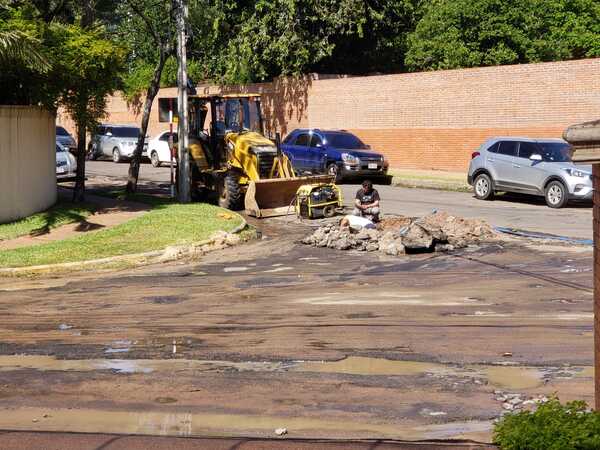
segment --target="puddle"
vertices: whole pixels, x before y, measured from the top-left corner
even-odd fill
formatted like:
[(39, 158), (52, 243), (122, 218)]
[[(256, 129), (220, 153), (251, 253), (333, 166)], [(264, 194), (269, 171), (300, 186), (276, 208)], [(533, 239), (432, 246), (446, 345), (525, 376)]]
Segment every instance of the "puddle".
[(438, 307), (443, 306), (486, 306), (490, 304), (463, 297), (459, 298), (446, 298), (441, 300), (429, 298), (424, 298), (419, 294), (400, 294), (392, 292), (384, 292), (375, 297), (370, 293), (368, 298), (362, 298), (345, 294), (332, 293), (331, 295), (312, 297), (294, 300), (295, 303), (300, 303), (316, 305), (397, 305)]
[(436, 363), (412, 361), (399, 361), (375, 358), (353, 356), (337, 361), (245, 362), (238, 362), (210, 360), (168, 359), (148, 360), (124, 359), (61, 360), (52, 356), (22, 355), (0, 356), (0, 372), (28, 369), (44, 371), (84, 371), (109, 370), (121, 374), (147, 374), (155, 372), (174, 372), (188, 370), (194, 370), (202, 372), (219, 371), (260, 372), (283, 372), (287, 371), (313, 373), (322, 373), (373, 376), (426, 376), (438, 378), (449, 377), (460, 377), (488, 382), (492, 386), (506, 389), (519, 390), (530, 389), (543, 385), (545, 378), (554, 379), (557, 372), (564, 373), (570, 378), (593, 378), (593, 367), (586, 366), (552, 367), (534, 367), (510, 365), (480, 365), (474, 364), (462, 366)]
[(225, 267), (223, 270), (223, 272), (227, 273), (236, 272), (241, 272), (249, 270), (249, 267)]
[(185, 436), (206, 436), (257, 435), (272, 434), (275, 429), (283, 426), (287, 428), (289, 435), (308, 437), (317, 433), (325, 434), (330, 438), (343, 438), (349, 435), (370, 438), (390, 438), (411, 440), (441, 438), (465, 438), (472, 434), (484, 432), (488, 440), (492, 425), (491, 421), (472, 421), (425, 425), (418, 425), (413, 422), (380, 423), (352, 420), (335, 420), (324, 417), (300, 417), (239, 414), (215, 414), (186, 412), (138, 411), (86, 409), (59, 409), (29, 408), (28, 407), (0, 411), (0, 429), (122, 434)]
[(524, 389), (529, 389), (537, 387), (543, 384), (543, 375), (540, 369), (528, 367), (504, 366), (492, 366), (484, 369), (484, 372), (490, 384), (507, 389), (513, 389), (517, 390)]
[(295, 269), (292, 267), (286, 266), (284, 267), (279, 267), (272, 269), (268, 270), (264, 270), (263, 273), (273, 273), (291, 270)]
[(122, 374), (147, 373), (158, 371), (201, 370), (199, 371), (220, 370), (259, 371), (269, 371), (284, 370), (295, 363), (281, 362), (237, 362), (179, 359), (145, 360), (141, 359), (102, 359), (80, 360), (67, 360), (57, 359), (53, 356), (39, 355), (10, 355), (8, 356), (0, 356), (0, 371), (12, 371), (22, 369), (33, 369), (43, 371), (82, 371), (111, 370)]
[[(545, 372), (550, 368), (543, 368), (509, 365), (480, 365), (474, 364), (461, 367), (436, 363), (408, 361), (398, 361), (365, 357), (349, 357), (339, 361), (327, 362), (302, 362), (291, 370), (305, 372), (330, 373), (370, 376), (419, 376), (417, 375), (440, 377), (446, 376), (465, 377), (487, 381), (492, 386), (506, 389), (521, 390), (536, 388), (543, 385)], [(575, 367), (571, 372), (573, 377), (587, 378), (593, 376), (593, 367)]]

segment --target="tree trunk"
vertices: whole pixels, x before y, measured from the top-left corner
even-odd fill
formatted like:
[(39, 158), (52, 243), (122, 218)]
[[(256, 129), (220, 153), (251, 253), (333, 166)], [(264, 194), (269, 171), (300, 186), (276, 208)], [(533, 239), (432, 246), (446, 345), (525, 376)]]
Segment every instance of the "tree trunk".
[(153, 77), (147, 91), (143, 109), (142, 121), (137, 143), (136, 148), (133, 153), (129, 168), (126, 190), (127, 193), (135, 193), (137, 189), (138, 178), (141, 159), (150, 116), (154, 99), (157, 94), (160, 87), (160, 79), (168, 54), (161, 48), (158, 62), (154, 70)]
[(73, 202), (83, 202), (85, 199), (85, 174), (86, 150), (85, 146), (86, 142), (86, 126), (83, 124), (77, 124), (77, 153), (76, 157), (77, 161), (77, 166), (75, 187), (73, 193)]

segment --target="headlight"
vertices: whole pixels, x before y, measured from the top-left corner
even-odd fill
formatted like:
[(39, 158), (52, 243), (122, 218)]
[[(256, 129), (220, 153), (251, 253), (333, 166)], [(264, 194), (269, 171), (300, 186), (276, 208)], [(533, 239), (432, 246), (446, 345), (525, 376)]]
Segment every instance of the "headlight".
[(260, 145), (258, 146), (252, 146), (250, 149), (252, 153), (257, 154), (264, 152), (275, 153), (276, 153), (277, 150), (275, 146), (264, 145)]
[(355, 156), (347, 153), (342, 153), (341, 157), (345, 164), (356, 165), (360, 162), (358, 157)]
[(582, 171), (576, 169), (572, 169), (568, 168), (570, 169), (564, 169), (570, 176), (583, 178), (588, 176), (589, 174), (586, 173)]

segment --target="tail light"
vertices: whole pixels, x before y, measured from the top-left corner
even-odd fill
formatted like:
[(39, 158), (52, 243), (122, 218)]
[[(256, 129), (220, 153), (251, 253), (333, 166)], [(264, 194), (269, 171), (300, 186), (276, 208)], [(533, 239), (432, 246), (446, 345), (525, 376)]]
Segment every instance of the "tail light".
[(471, 156), (472, 159), (477, 158), (475, 157), (480, 156), (480, 152), (476, 151), (472, 153)]

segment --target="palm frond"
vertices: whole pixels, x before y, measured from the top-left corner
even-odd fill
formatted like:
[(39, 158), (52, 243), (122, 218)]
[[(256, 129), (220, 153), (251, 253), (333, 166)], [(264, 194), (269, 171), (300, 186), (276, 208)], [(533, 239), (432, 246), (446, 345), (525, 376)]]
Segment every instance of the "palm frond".
[(20, 31), (0, 31), (0, 61), (5, 63), (9, 62), (18, 63), (42, 72), (48, 71), (52, 66), (47, 59), (36, 47), (36, 43), (31, 37)]

